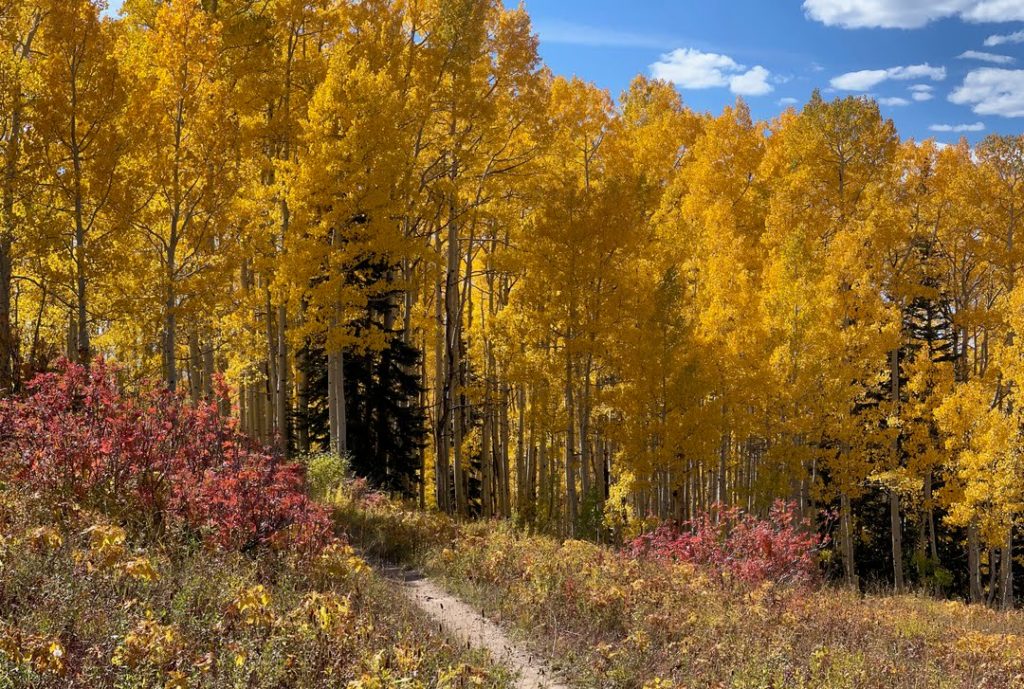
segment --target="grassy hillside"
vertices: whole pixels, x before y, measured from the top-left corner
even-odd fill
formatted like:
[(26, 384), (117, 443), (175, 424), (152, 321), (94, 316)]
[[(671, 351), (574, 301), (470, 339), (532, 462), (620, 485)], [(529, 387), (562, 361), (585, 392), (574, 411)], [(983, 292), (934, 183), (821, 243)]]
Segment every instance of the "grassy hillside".
[(309, 498), (303, 471), (251, 444), (213, 404), (190, 405), (162, 391), (128, 393), (121, 388), (114, 373), (99, 364), (89, 371), (73, 366), (38, 380), (27, 397), (0, 401), (0, 689), (85, 688), (188, 689), (197, 687), (403, 689), (509, 686), (508, 677), (483, 659), (451, 646), (355, 553), (325, 510)]
[(82, 512), (64, 526), (48, 525), (12, 485), (0, 486), (0, 688), (58, 687), (273, 687), (370, 689), (380, 687), (506, 687), (508, 678), (479, 656), (471, 655), (447, 643), (399, 596), (344, 545), (330, 546), (313, 559), (270, 550), (251, 556), (197, 545), (144, 543), (131, 538), (99, 514)]
[(782, 586), (768, 582), (753, 586), (718, 570), (636, 557), (594, 544), (527, 535), (503, 523), (454, 524), (441, 517), (409, 511), (375, 497), (342, 495), (335, 515), (350, 525), (355, 538), (373, 553), (417, 564), (445, 581), (449, 587), (513, 627), (545, 653), (553, 653), (581, 686), (609, 688), (766, 688), (847, 689), (1024, 687), (1024, 615), (918, 596), (866, 597), (836, 588)]

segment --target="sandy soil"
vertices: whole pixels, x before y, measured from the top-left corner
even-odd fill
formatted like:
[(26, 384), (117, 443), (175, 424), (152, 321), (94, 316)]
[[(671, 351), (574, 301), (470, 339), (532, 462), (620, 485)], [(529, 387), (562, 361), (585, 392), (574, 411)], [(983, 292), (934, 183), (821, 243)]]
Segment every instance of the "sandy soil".
[(469, 647), (487, 650), (494, 660), (510, 668), (518, 674), (517, 689), (568, 689), (567, 685), (548, 667), (547, 663), (513, 642), (498, 625), (492, 622), (468, 605), (418, 573), (391, 568), (385, 571), (385, 575), (396, 582), (410, 599), (415, 604), (437, 623), (444, 633)]

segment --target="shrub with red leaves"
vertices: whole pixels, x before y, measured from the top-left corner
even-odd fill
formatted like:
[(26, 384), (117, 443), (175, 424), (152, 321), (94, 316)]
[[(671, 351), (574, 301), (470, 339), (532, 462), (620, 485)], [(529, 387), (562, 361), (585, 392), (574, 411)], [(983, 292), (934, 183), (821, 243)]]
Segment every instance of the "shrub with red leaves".
[(246, 550), (269, 544), (318, 547), (330, 536), (330, 522), (326, 511), (305, 497), (302, 469), (256, 446), (239, 432), (233, 419), (220, 415), (216, 402), (191, 404), (167, 390), (151, 389), (130, 395), (118, 382), (116, 370), (99, 359), (90, 368), (59, 361), (55, 372), (40, 374), (29, 384), (27, 396), (0, 401), (0, 476), (20, 482), (59, 512), (79, 507), (98, 510), (141, 528), (160, 531), (170, 527), (184, 529), (222, 547)]
[(652, 532), (637, 537), (628, 548), (635, 557), (648, 557), (689, 563), (718, 572), (728, 572), (741, 581), (753, 585), (768, 581), (780, 584), (806, 585), (815, 582), (819, 574), (815, 555), (827, 542), (827, 538), (820, 537), (806, 520), (800, 518), (794, 503), (776, 501), (765, 520), (735, 508), (721, 508), (717, 510), (717, 518), (708, 512), (679, 526), (664, 524)]

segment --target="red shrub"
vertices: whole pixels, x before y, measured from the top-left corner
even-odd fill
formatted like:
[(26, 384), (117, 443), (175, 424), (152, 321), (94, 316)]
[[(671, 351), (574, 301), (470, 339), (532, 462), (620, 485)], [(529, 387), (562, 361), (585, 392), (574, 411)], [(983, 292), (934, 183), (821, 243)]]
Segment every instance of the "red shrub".
[(727, 571), (744, 582), (755, 585), (767, 581), (778, 583), (809, 584), (817, 579), (818, 571), (815, 554), (826, 542), (807, 522), (798, 516), (795, 504), (777, 500), (766, 519), (760, 519), (737, 508), (719, 509), (717, 519), (706, 513), (680, 527), (665, 524), (651, 533), (641, 535), (629, 545), (633, 556), (659, 558), (689, 563), (719, 571)]
[(327, 538), (330, 528), (326, 511), (306, 498), (301, 470), (249, 442), (238, 430), (233, 419), (220, 415), (216, 403), (187, 404), (181, 397), (157, 388), (130, 395), (118, 383), (116, 371), (99, 359), (89, 369), (66, 362), (59, 363), (56, 372), (38, 375), (29, 385), (29, 395), (0, 401), (0, 475), (22, 482), (58, 511), (78, 506), (96, 509), (146, 528), (182, 527), (224, 547), (247, 549), (274, 542), (317, 546)]

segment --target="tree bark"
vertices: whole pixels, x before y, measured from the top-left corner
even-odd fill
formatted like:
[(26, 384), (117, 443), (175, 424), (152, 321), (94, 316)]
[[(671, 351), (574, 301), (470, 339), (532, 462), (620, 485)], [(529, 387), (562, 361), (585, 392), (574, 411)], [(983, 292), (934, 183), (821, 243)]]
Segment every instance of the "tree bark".
[(189, 357), (188, 358), (188, 380), (189, 394), (191, 401), (195, 404), (201, 399), (202, 376), (201, 372), (202, 368), (202, 364), (201, 353), (198, 334), (194, 327), (189, 329), (188, 336)]
[(452, 426), (451, 431), (453, 456), (455, 499), (455, 508), (458, 515), (465, 516), (468, 510), (462, 453), (463, 427), (464, 426), (462, 401), (463, 393), (461, 382), (461, 332), (462, 312), (460, 294), (460, 267), (461, 255), (458, 225), (455, 216), (457, 212), (453, 199), (448, 226), (447, 249), (447, 267), (445, 293), (445, 343), (447, 354), (446, 386), (447, 406), (451, 413)]
[(981, 581), (980, 560), (980, 540), (977, 523), (972, 521), (968, 526), (968, 550), (969, 598), (971, 603), (981, 603), (983, 594)]
[[(902, 525), (900, 515), (900, 501), (898, 492), (894, 485), (889, 488), (890, 525), (891, 529), (891, 547), (894, 576), (894, 587), (897, 594), (905, 589), (902, 545)], [(890, 353), (890, 394), (895, 414), (898, 416), (900, 407), (900, 390), (899, 353), (898, 348), (894, 348)], [(899, 435), (897, 431), (893, 438), (892, 444), (893, 460), (894, 466), (900, 466), (900, 454)]]
[(16, 378), (14, 365), (16, 344), (11, 316), (13, 265), (13, 228), (14, 222), (11, 216), (13, 209), (13, 200), (8, 204), (8, 192), (5, 190), (3, 201), (6, 225), (0, 232), (0, 397), (14, 391)]
[(932, 471), (930, 470), (925, 474), (924, 493), (926, 519), (928, 530), (928, 541), (930, 558), (936, 566), (939, 564), (939, 559), (937, 547), (937, 537), (935, 528), (934, 509), (932, 494), (933, 490), (933, 482)]
[(565, 373), (565, 399), (567, 424), (566, 429), (565, 466), (567, 522), (567, 532), (571, 537), (575, 535), (575, 530), (577, 518), (577, 499), (575, 461), (575, 411), (573, 377), (574, 369), (571, 356), (567, 346), (566, 350)]
[(216, 372), (215, 363), (214, 348), (212, 342), (206, 340), (202, 346), (203, 378), (203, 395), (207, 401), (213, 400), (214, 393), (213, 380)]
[(289, 375), (287, 333), (287, 307), (283, 303), (277, 307), (276, 382), (275, 415), (277, 422), (277, 434), (278, 448), (283, 456), (287, 456), (290, 450), (291, 442), (290, 432), (291, 412), (289, 405)]
[(295, 434), (296, 438), (296, 449), (301, 455), (310, 452), (309, 425), (308, 352), (308, 344), (296, 352), (296, 370), (295, 374), (296, 402)]
[(858, 588), (857, 576), (855, 571), (851, 506), (849, 496), (844, 492), (841, 496), (840, 519), (840, 528), (841, 546), (844, 569), (844, 578), (846, 585), (852, 588)]
[[(434, 378), (433, 393), (435, 452), (435, 481), (436, 499), (438, 510), (451, 513), (449, 475), (450, 471), (449, 460), (448, 426), (450, 422), (448, 408), (447, 347), (444, 302), (441, 279), (439, 274), (435, 279), (434, 300), (436, 325), (435, 330), (434, 355)], [(440, 253), (440, 240), (438, 236), (437, 243)]]
[(894, 574), (894, 586), (897, 593), (901, 592), (905, 589), (902, 552), (902, 530), (900, 514), (900, 501), (898, 491), (892, 487), (889, 491), (889, 497), (891, 536), (891, 540)]
[[(163, 356), (165, 384), (170, 391), (175, 391), (177, 386), (176, 337), (177, 322), (176, 315), (176, 296), (172, 277), (168, 277), (168, 282), (165, 291), (163, 334)], [(169, 255), (168, 260), (172, 262), (173, 258)], [(169, 273), (173, 271), (169, 269)]]
[(1000, 608), (1004, 611), (1012, 610), (1015, 604), (1013, 586), (1013, 528), (1012, 526), (1007, 529), (1006, 539), (1002, 549), (1000, 560), (1001, 571), (1000, 572), (1000, 583), (1001, 595)]
[(346, 401), (344, 387), (344, 356), (341, 348), (328, 354), (328, 380), (329, 396), (330, 440), (332, 453), (343, 458), (347, 453), (347, 430)]

